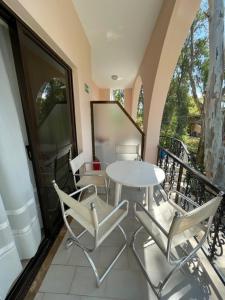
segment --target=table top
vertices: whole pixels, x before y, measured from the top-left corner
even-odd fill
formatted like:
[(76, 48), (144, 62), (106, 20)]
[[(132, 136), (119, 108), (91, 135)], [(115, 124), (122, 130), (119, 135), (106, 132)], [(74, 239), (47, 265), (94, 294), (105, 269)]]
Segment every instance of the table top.
[(165, 174), (163, 170), (155, 165), (151, 164), (147, 162), (139, 161), (116, 161), (108, 166), (106, 169), (106, 172), (110, 179), (111, 179), (115, 182), (119, 183), (126, 186), (135, 187), (145, 187), (152, 186), (162, 183), (165, 178)]

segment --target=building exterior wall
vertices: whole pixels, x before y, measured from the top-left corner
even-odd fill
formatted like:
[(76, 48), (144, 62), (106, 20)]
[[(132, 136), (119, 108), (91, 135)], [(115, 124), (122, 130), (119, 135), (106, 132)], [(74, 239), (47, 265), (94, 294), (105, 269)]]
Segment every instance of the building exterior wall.
[(124, 90), (124, 107), (127, 112), (131, 115), (132, 109), (132, 88), (128, 88)]

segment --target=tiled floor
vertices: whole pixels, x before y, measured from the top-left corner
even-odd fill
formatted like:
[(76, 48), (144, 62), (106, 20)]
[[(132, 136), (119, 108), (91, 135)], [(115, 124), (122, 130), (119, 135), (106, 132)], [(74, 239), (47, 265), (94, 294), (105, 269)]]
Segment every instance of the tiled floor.
[[(129, 246), (119, 259), (99, 289), (96, 287), (94, 274), (88, 263), (87, 259), (79, 248), (75, 246), (65, 249), (64, 243), (68, 235), (67, 233), (58, 250), (35, 298), (37, 300), (92, 300), (103, 299), (108, 300), (112, 299), (123, 300), (142, 300), (157, 299), (143, 275)], [(177, 272), (172, 278), (164, 292), (162, 299), (223, 299), (223, 295), (221, 298), (202, 265), (197, 269), (190, 265), (181, 272)], [(154, 245), (147, 248), (143, 249), (142, 245), (147, 236), (143, 233), (137, 242), (140, 254), (143, 258), (147, 267), (149, 273), (154, 280), (162, 278), (170, 268), (165, 259)], [(115, 230), (103, 243), (93, 256), (95, 262), (100, 272), (111, 261), (114, 256), (115, 252), (121, 244), (122, 240), (119, 231)], [(137, 221), (133, 218), (132, 203), (135, 200), (142, 200), (144, 196), (142, 190), (124, 188), (122, 198), (130, 201), (130, 206), (129, 217), (121, 223), (127, 234), (129, 240), (132, 233), (138, 225)], [(84, 244), (91, 245), (91, 238), (89, 234), (82, 237)], [(79, 226), (73, 221), (73, 227), (75, 231), (80, 231)], [(160, 199), (157, 189), (155, 192), (155, 198)], [(111, 191), (111, 199), (113, 199), (113, 194)]]

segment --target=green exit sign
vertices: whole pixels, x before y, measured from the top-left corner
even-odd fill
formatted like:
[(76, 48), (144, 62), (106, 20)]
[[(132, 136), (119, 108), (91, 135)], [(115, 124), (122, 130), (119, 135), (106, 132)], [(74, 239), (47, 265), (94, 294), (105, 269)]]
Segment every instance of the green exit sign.
[(89, 86), (88, 86), (85, 82), (84, 87), (85, 92), (89, 94), (90, 90)]

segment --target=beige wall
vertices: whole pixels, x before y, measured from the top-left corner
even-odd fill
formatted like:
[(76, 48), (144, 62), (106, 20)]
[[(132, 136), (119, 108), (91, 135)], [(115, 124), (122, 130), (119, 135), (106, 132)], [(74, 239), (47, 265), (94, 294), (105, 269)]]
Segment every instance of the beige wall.
[(69, 64), (73, 71), (73, 76), (75, 103), (76, 119), (78, 138), (78, 146), (79, 150), (85, 150), (86, 158), (90, 160), (92, 151), (91, 144), (90, 104), (90, 101), (93, 93), (91, 92), (89, 94), (84, 91), (84, 83), (88, 84), (90, 87), (90, 91), (94, 90), (94, 95), (98, 95), (97, 91), (93, 85), (91, 78), (91, 52), (90, 46), (75, 10), (71, 0), (37, 0), (4, 0), (9, 7), (43, 39)]
[(124, 90), (124, 107), (127, 112), (131, 115), (132, 109), (132, 88), (128, 88)]
[(142, 84), (142, 80), (140, 75), (138, 75), (135, 81), (133, 86), (132, 103), (131, 114), (132, 118), (136, 121), (137, 115), (137, 109), (139, 96)]
[(168, 91), (172, 76), (174, 70), (184, 42), (188, 34), (189, 29), (200, 5), (200, 0), (166, 0), (163, 5), (152, 34), (140, 68), (139, 73), (143, 82), (144, 94), (144, 130), (146, 135), (145, 146), (145, 159), (151, 162), (156, 162), (157, 151), (157, 147), (159, 140), (160, 130), (163, 111)]
[(99, 99), (97, 100), (100, 100), (105, 101), (103, 100), (107, 101), (110, 101), (110, 89), (99, 89)]
[(94, 100), (99, 100), (100, 96), (100, 90), (97, 85), (93, 82), (92, 83), (91, 100), (96, 101)]

